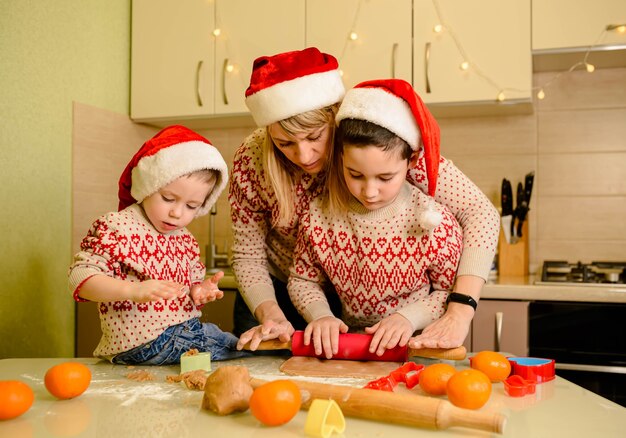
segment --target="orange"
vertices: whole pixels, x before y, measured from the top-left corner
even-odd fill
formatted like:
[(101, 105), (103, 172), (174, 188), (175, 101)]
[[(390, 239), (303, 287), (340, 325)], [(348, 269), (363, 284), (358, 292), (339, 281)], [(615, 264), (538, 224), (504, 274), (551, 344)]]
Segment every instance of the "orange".
[(260, 421), (267, 426), (276, 426), (284, 424), (291, 420), (301, 408), (301, 395), (298, 386), (293, 382), (289, 380), (276, 380), (263, 384), (255, 389), (249, 401), (251, 413)]
[(511, 371), (511, 367), (510, 363), (506, 357), (499, 353), (491, 351), (482, 351), (470, 358), (470, 364), (471, 368), (481, 371), (487, 375), (492, 382), (498, 382), (502, 381), (508, 377)]
[(478, 409), (484, 405), (488, 400), (490, 396), (492, 387), (491, 382), (487, 376), (481, 371), (473, 369), (466, 369), (456, 373), (448, 380), (447, 387), (447, 395), (450, 402), (458, 407), (469, 409)]
[(428, 366), (422, 370), (419, 376), (419, 384), (422, 390), (427, 393), (433, 395), (442, 395), (446, 394), (446, 386), (449, 378), (456, 373), (456, 369), (451, 365), (444, 363), (437, 363)]
[(0, 420), (6, 420), (18, 417), (27, 411), (32, 406), (34, 398), (34, 394), (31, 388), (26, 383), (16, 380), (4, 380), (0, 382)]
[(47, 389), (52, 395), (60, 399), (68, 399), (76, 397), (82, 394), (88, 387), (91, 381), (91, 373), (88, 367), (80, 363), (74, 362), (65, 362), (51, 367), (45, 374), (44, 382)]

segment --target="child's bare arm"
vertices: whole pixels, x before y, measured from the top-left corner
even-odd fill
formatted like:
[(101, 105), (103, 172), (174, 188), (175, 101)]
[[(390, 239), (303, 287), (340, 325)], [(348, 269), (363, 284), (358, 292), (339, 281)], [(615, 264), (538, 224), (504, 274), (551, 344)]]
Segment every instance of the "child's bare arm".
[(97, 302), (120, 301), (130, 300), (136, 302), (147, 302), (177, 298), (185, 293), (183, 285), (171, 281), (157, 280), (148, 280), (141, 282), (135, 282), (113, 278), (106, 275), (94, 275), (88, 279), (80, 286), (79, 297), (88, 300)]

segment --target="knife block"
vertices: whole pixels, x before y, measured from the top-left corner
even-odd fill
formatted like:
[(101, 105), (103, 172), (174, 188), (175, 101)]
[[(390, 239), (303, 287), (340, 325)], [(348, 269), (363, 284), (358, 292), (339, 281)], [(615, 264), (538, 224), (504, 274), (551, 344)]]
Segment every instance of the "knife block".
[(515, 243), (507, 243), (501, 225), (498, 246), (498, 273), (500, 277), (506, 277), (527, 276), (529, 273), (529, 252), (528, 219), (522, 223), (522, 237)]

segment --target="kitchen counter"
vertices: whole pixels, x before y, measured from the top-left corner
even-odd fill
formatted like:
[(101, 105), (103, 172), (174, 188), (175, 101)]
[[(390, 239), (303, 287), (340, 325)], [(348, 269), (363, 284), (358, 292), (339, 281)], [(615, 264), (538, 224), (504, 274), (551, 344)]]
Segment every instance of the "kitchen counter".
[(550, 301), (568, 301), (585, 302), (626, 303), (626, 285), (588, 284), (576, 284), (544, 283), (538, 284), (537, 277), (532, 275), (524, 277), (504, 277), (488, 283), (482, 288), (481, 299), (539, 300)]
[[(155, 373), (156, 381), (138, 382), (125, 378), (130, 368), (94, 359), (42, 359), (0, 359), (0, 380), (19, 379), (29, 384), (35, 393), (35, 401), (30, 410), (16, 419), (0, 422), (0, 437), (49, 437), (62, 436), (85, 437), (163, 437), (228, 436), (261, 438), (304, 437), (304, 428), (307, 412), (302, 410), (286, 425), (271, 428), (263, 426), (248, 412), (221, 417), (200, 408), (203, 392), (186, 389), (182, 384), (166, 383), (165, 376), (179, 373), (179, 366), (161, 367), (134, 367)], [(480, 411), (499, 412), (509, 417), (503, 437), (613, 437), (622, 436), (626, 426), (626, 409), (557, 376), (553, 381), (538, 385), (536, 394), (514, 399), (505, 394), (502, 383), (494, 384), (490, 400)], [(346, 429), (343, 435), (334, 436), (393, 438), (428, 436), (441, 438), (456, 437), (490, 437), (499, 436), (485, 432), (457, 427), (439, 431), (395, 425), (346, 417)], [(92, 372), (92, 382), (87, 391), (76, 399), (59, 401), (47, 393), (43, 381), (46, 370), (56, 364), (68, 360), (75, 360), (87, 364)], [(277, 370), (285, 358), (265, 356), (213, 363), (213, 369), (225, 365), (246, 365), (252, 376), (269, 380), (287, 377)], [(366, 380), (306, 378), (310, 380), (359, 387), (365, 384)], [(455, 364), (458, 369), (469, 366), (466, 360)], [(400, 385), (397, 390), (409, 391)]]

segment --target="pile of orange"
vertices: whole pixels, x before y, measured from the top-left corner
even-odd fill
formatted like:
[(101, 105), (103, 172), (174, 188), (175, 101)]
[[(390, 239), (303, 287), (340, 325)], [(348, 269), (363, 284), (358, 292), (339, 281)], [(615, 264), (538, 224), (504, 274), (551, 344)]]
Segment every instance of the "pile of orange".
[(259, 421), (268, 426), (276, 426), (284, 424), (291, 420), (301, 408), (301, 395), (298, 386), (293, 382), (289, 380), (276, 380), (264, 384), (256, 388), (250, 398), (249, 403), (250, 409), (252, 413)]
[(458, 371), (451, 365), (444, 363), (438, 363), (427, 366), (419, 375), (419, 385), (422, 391), (430, 395), (447, 395), (449, 401), (456, 406), (468, 409), (478, 409), (487, 403), (490, 397), (492, 389), (492, 381), (500, 381), (507, 377), (510, 371), (510, 364), (507, 371), (505, 363), (509, 364), (508, 360), (497, 353), (484, 351), (474, 356), (471, 361), (471, 369)]
[(44, 382), (47, 389), (52, 395), (60, 399), (68, 399), (76, 397), (82, 394), (88, 387), (91, 381), (91, 373), (88, 367), (80, 363), (74, 362), (65, 362), (51, 367), (45, 374)]

